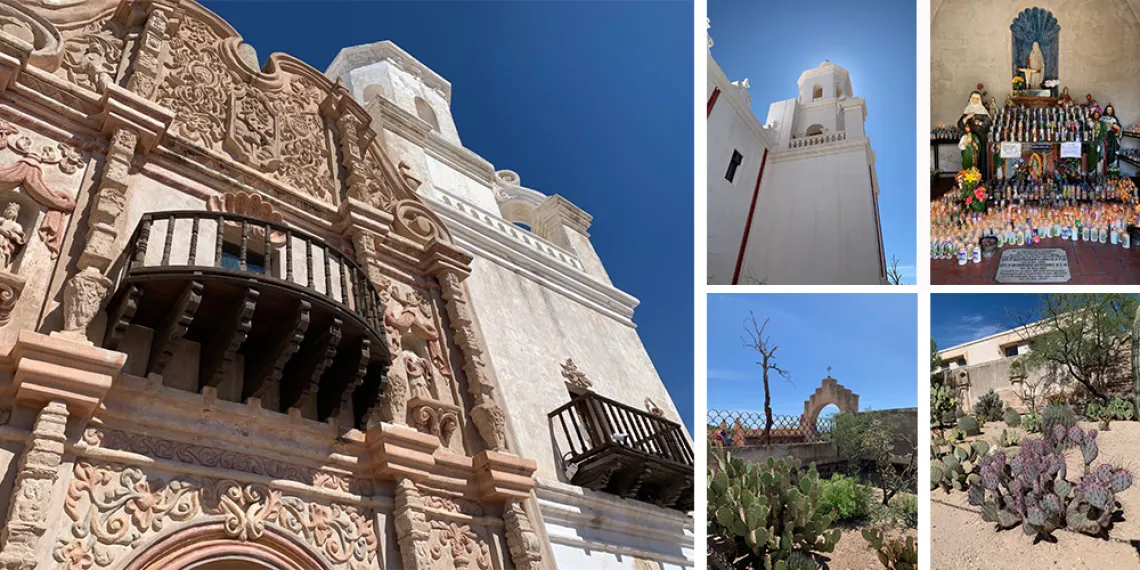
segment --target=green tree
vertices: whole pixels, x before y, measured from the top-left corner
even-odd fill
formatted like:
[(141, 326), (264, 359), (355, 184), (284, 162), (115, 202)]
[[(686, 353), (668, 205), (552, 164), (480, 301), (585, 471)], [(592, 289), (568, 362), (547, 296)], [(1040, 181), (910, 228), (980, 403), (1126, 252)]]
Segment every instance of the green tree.
[(1034, 313), (1036, 321), (1028, 314), (1020, 317), (1022, 336), (1030, 340), (1030, 352), (1023, 357), (1026, 370), (1057, 369), (1085, 388), (1093, 396), (1107, 403), (1106, 384), (1128, 368), (1130, 347), (1126, 340), (1138, 305), (1135, 296), (1120, 294), (1052, 294), (1042, 296)]

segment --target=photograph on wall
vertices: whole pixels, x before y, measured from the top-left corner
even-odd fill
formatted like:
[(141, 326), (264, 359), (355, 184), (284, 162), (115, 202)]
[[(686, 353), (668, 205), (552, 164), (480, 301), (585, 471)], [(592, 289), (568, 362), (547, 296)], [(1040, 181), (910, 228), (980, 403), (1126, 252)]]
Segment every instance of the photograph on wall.
[(810, 3), (713, 0), (708, 1), (707, 104), (707, 283), (711, 285), (866, 285), (915, 284), (915, 158), (913, 140), (916, 113), (915, 4), (908, 0), (856, 4), (834, 0)]
[(1134, 285), (1140, 282), (1140, 258), (1135, 243), (1140, 237), (1140, 212), (1136, 182), (1140, 156), (1140, 18), (1133, 3), (1123, 0), (1094, 0), (1086, 2), (1003, 0), (936, 0), (931, 3), (930, 44), (930, 228), (931, 284), (1055, 284)]
[[(918, 568), (917, 523), (918, 408), (914, 372), (917, 368), (917, 297), (907, 294), (717, 294), (708, 296), (708, 408), (706, 418), (707, 461), (708, 567), (713, 570)], [(837, 323), (857, 325), (858, 335)]]
[(1140, 452), (1140, 423), (1136, 413), (1140, 399), (1140, 301), (1132, 294), (937, 294), (931, 296), (930, 339), (930, 536), (932, 569), (1053, 568), (1140, 569), (1136, 544), (1140, 543), (1140, 494), (1132, 484)]

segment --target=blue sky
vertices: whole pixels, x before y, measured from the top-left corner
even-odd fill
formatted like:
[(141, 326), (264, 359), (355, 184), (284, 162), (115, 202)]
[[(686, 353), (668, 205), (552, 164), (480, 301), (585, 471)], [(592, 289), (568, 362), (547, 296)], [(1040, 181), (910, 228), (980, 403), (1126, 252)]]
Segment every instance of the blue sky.
[(771, 102), (794, 98), (799, 94), (796, 82), (803, 71), (817, 67), (825, 58), (849, 71), (854, 95), (865, 98), (868, 111), (866, 130), (876, 155), (876, 168), (880, 185), (879, 203), (886, 259), (889, 265), (892, 254), (898, 257), (905, 284), (915, 284), (916, 188), (915, 126), (916, 116), (916, 17), (914, 1), (904, 0), (873, 2), (851, 2), (844, 0), (820, 0), (809, 2), (777, 2), (746, 0), (708, 0), (714, 58), (732, 82), (749, 78), (753, 112), (763, 124)]
[(1039, 295), (1033, 294), (931, 294), (931, 337), (937, 342), (939, 349), (944, 349), (1014, 328), (1019, 324), (1018, 316), (1033, 315), (1038, 303)]
[(917, 406), (917, 297), (912, 294), (716, 294), (708, 296), (708, 405), (710, 409), (763, 411), (763, 385), (758, 352), (743, 346), (742, 337), (747, 338), (743, 326), (751, 309), (761, 325), (766, 317), (770, 320), (764, 334), (777, 347), (776, 362), (791, 373), (791, 382), (771, 373), (772, 406), (775, 414), (802, 414), (804, 403), (828, 374), (827, 367), (832, 366), (831, 374), (841, 384), (860, 396), (860, 407), (864, 409), (884, 409)]
[(524, 184), (549, 195), (560, 194), (594, 216), (591, 238), (615, 285), (642, 300), (635, 317), (644, 343), (686, 423), (692, 429), (693, 391), (693, 73), (693, 5), (688, 2), (501, 2), (497, 3), (389, 2), (207, 2), (203, 4), (228, 21), (256, 49), (263, 62), (271, 52), (286, 52), (323, 71), (342, 47), (390, 39), (452, 83), (452, 111), (463, 145), (489, 160), (496, 168), (518, 171)]

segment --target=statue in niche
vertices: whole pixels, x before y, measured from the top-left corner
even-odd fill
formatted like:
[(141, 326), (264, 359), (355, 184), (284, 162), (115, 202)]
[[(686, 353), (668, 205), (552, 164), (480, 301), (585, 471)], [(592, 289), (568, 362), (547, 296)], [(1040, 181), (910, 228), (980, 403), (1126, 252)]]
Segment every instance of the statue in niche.
[(1027, 68), (1032, 71), (1026, 75), (1027, 88), (1037, 89), (1041, 89), (1044, 80), (1045, 58), (1039, 43), (1034, 40), (1030, 54), (1027, 60)]
[(5, 208), (2, 219), (0, 219), (0, 268), (9, 272), (17, 252), (26, 242), (25, 230), (17, 220), (21, 206), (16, 202), (9, 202)]
[(984, 175), (988, 166), (987, 155), (987, 134), (992, 122), (989, 112), (982, 103), (982, 94), (976, 90), (971, 93), (968, 103), (957, 124), (963, 132), (967, 131), (967, 123), (969, 127), (969, 131), (976, 137), (979, 151), (974, 160), (974, 164)]
[(1055, 17), (1047, 10), (1039, 8), (1029, 8), (1019, 13), (1010, 26), (1012, 37), (1012, 54), (1011, 65), (1013, 77), (1025, 73), (1026, 89), (1039, 89), (1043, 81), (1058, 78), (1059, 35), (1060, 27)]

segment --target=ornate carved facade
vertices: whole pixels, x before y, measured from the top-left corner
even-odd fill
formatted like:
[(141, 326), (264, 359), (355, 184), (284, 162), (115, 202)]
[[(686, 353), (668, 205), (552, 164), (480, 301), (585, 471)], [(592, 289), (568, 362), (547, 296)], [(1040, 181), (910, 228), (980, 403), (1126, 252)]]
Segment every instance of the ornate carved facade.
[[(11, 497), (1, 497), (0, 569), (145, 570), (245, 556), (275, 568), (536, 570), (556, 567), (534, 495), (536, 465), (512, 435), (503, 391), (480, 319), (472, 257), (419, 186), (431, 173), (393, 152), (376, 120), (351, 87), (287, 55), (273, 54), (260, 69), (256, 53), (223, 21), (193, 0), (0, 0), (0, 287), (0, 436), (16, 456), (0, 466), (14, 483)], [(573, 255), (544, 242), (543, 255)], [(580, 274), (581, 261), (563, 264)]]

